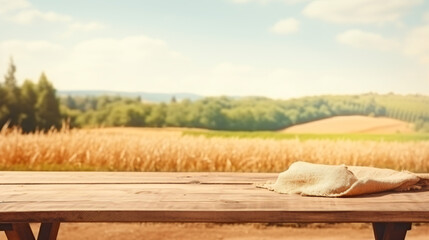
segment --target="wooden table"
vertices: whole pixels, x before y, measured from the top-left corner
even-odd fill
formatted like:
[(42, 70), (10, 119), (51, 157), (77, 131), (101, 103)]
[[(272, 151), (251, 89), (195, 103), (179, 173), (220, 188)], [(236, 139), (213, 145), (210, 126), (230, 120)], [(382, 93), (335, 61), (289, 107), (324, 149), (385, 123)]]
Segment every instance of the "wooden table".
[(34, 222), (42, 223), (37, 239), (44, 240), (56, 239), (59, 227), (61, 222), (189, 222), (242, 223), (258, 222), (265, 223), (292, 222), (296, 223), (365, 222), (373, 223), (375, 239), (403, 239), (412, 222), (429, 222), (429, 191), (373, 194), (361, 197), (341, 198), (305, 197), (297, 195), (278, 194), (264, 189), (256, 188), (253, 184), (276, 179), (277, 174), (255, 173), (145, 173), (129, 172), (125, 173), (103, 172), (0, 172), (0, 230), (5, 231), (8, 239), (35, 239), (28, 224)]

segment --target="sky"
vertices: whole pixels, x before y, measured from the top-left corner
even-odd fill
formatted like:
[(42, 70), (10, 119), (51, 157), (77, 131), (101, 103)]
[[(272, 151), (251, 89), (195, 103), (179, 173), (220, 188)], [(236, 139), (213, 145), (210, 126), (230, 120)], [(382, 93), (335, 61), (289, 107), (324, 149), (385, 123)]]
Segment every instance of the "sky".
[(58, 90), (107, 90), (170, 93), (186, 92), (209, 96), (227, 95), (240, 96), (265, 96), (273, 98), (288, 98), (312, 95), (333, 94), (388, 93), (429, 95), (429, 1), (419, 0), (192, 0), (80, 0), (66, 1), (44, 0), (0, 0), (0, 73), (6, 73), (11, 56), (17, 67), (16, 75), (20, 84), (26, 79), (37, 81), (43, 71)]

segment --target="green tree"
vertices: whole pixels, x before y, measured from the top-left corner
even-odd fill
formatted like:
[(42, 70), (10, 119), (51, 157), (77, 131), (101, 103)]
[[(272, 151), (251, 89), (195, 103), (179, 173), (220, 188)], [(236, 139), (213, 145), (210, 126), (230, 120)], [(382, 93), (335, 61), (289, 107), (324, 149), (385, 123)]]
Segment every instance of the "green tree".
[(15, 66), (12, 58), (10, 58), (10, 62), (8, 70), (4, 78), (5, 80), (4, 85), (5, 95), (4, 99), (7, 110), (4, 111), (8, 113), (7, 119), (10, 123), (11, 126), (17, 125), (21, 122), (20, 95), (20, 90), (17, 84), (17, 81), (15, 75), (16, 70), (16, 66)]
[(37, 126), (39, 129), (46, 130), (52, 127), (59, 128), (61, 123), (61, 117), (59, 109), (59, 101), (56, 97), (56, 91), (53, 86), (48, 80), (45, 74), (43, 72), (40, 77), (39, 81), (37, 85), (37, 89), (38, 97), (36, 105), (36, 114)]
[(178, 103), (175, 101), (171, 101), (167, 108), (166, 117), (165, 122), (167, 126), (180, 127), (182, 127), (186, 125), (186, 116), (188, 113), (188, 109), (187, 105), (182, 103)]
[(23, 84), (21, 88), (21, 105), (22, 115), (21, 126), (23, 131), (26, 132), (31, 132), (35, 130), (37, 125), (36, 120), (36, 106), (37, 98), (36, 87), (34, 83), (28, 80), (26, 80)]
[(227, 122), (225, 117), (224, 110), (228, 108), (229, 99), (224, 97), (216, 98), (210, 97), (198, 102), (201, 106), (201, 111), (199, 117), (199, 123), (203, 128), (214, 129), (218, 130), (227, 128)]
[(114, 126), (131, 126), (135, 127), (144, 126), (145, 122), (144, 109), (140, 105), (134, 104), (125, 104), (121, 103), (123, 104), (118, 104), (112, 107), (107, 116), (105, 121), (107, 125)]
[(69, 95), (68, 95), (65, 100), (65, 106), (66, 104), (67, 108), (72, 109), (76, 109), (77, 107), (76, 100), (75, 102), (74, 98)]
[(167, 105), (164, 103), (160, 103), (162, 104), (153, 105), (153, 106), (149, 114), (146, 119), (146, 124), (147, 122), (148, 126), (159, 127), (163, 127), (165, 124), (166, 115), (167, 109)]
[(9, 118), (9, 109), (8, 109), (6, 101), (7, 93), (6, 89), (0, 83), (0, 129), (6, 124)]

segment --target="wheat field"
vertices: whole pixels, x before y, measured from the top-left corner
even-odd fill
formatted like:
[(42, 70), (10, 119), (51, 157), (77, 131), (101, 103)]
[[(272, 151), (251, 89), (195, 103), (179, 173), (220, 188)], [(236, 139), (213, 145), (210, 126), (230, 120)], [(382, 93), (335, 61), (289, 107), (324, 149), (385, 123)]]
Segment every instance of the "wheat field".
[(3, 129), (0, 133), (0, 170), (87, 170), (110, 171), (223, 171), (246, 172), (277, 172), (284, 171), (292, 163), (299, 160), (317, 163), (371, 166), (418, 172), (429, 172), (429, 141), (404, 142), (311, 140), (301, 141), (296, 139), (288, 140), (223, 138), (210, 138), (191, 136), (182, 136), (180, 131), (152, 130), (139, 131), (105, 130), (101, 129), (89, 130), (70, 130), (52, 131), (45, 133), (22, 134), (18, 129), (9, 130)]

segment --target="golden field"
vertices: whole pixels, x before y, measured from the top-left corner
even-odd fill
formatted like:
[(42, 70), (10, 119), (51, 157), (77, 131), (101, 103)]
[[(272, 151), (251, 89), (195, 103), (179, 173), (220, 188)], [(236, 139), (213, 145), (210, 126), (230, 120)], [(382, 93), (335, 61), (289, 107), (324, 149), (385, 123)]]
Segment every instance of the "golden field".
[(123, 171), (226, 171), (249, 172), (277, 172), (284, 171), (292, 162), (300, 160), (317, 163), (357, 165), (371, 166), (418, 172), (429, 172), (429, 141), (401, 142), (330, 140), (311, 140), (301, 141), (297, 139), (287, 140), (223, 138), (211, 138), (191, 136), (182, 136), (179, 129), (153, 129), (109, 128), (107, 129), (51, 131), (47, 133), (21, 134), (19, 130), (9, 130), (3, 129), (0, 134), (0, 170), (100, 170)]
[(414, 132), (412, 124), (400, 120), (384, 117), (355, 116), (337, 116), (334, 117), (323, 119), (302, 124), (292, 126), (281, 131), (287, 133), (356, 133), (379, 134), (409, 133)]

